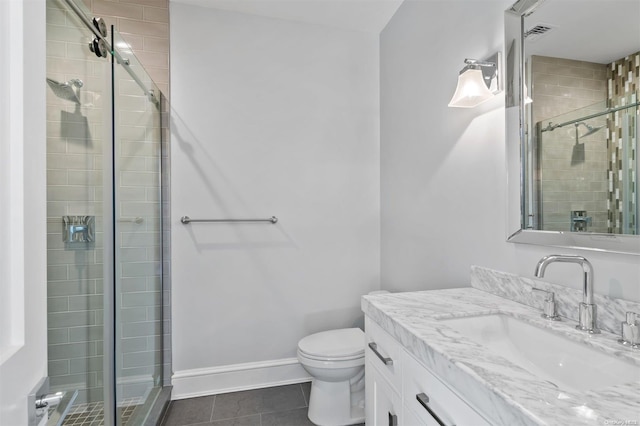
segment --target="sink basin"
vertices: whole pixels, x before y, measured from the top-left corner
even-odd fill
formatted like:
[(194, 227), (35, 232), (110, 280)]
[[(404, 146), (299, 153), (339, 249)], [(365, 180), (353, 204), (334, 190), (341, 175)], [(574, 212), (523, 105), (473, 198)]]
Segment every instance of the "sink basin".
[(562, 389), (579, 391), (594, 390), (618, 384), (640, 381), (640, 366), (631, 363), (562, 337), (550, 331), (506, 315), (485, 315), (441, 320), (445, 324), (456, 330), (470, 340), (484, 346), (498, 355), (527, 370), (538, 377), (551, 383)]

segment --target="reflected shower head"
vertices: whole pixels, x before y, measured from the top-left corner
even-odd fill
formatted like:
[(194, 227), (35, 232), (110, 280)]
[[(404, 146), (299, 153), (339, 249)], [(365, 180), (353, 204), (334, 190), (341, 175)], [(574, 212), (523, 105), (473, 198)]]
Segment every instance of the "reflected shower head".
[(63, 83), (58, 82), (47, 77), (47, 83), (51, 88), (55, 95), (63, 99), (73, 102), (80, 106), (80, 101), (76, 88), (80, 89), (83, 85), (82, 80), (78, 79), (73, 79)]
[(578, 137), (578, 138), (582, 138), (590, 135), (595, 133), (600, 130), (604, 127), (604, 125), (596, 127), (594, 127), (584, 122), (577, 122), (579, 123), (575, 123), (576, 130), (576, 134), (577, 132), (578, 126), (581, 125), (585, 126), (587, 128), (587, 132), (586, 133), (579, 136)]

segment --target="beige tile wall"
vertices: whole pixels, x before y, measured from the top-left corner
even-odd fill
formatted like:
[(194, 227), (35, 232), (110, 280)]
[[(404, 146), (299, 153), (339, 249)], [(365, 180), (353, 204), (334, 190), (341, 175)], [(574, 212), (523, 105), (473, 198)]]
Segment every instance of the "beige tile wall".
[(166, 96), (170, 98), (169, 77), (169, 0), (122, 0), (118, 1), (96, 0), (83, 0), (93, 14), (103, 18), (108, 25), (114, 25), (132, 47), (135, 54), (151, 77)]
[[(587, 229), (593, 232), (607, 232), (607, 181), (606, 176), (607, 160), (606, 133), (604, 129), (589, 136), (580, 138), (576, 144), (576, 129), (573, 124), (553, 131), (542, 132), (538, 139), (539, 159), (539, 185), (542, 204), (540, 225), (543, 230), (567, 231), (571, 229), (570, 211), (575, 210), (586, 210), (593, 223)], [(533, 84), (532, 95), (533, 121), (543, 128), (550, 122), (557, 124), (581, 117), (604, 109), (607, 94), (606, 65), (551, 57), (533, 56), (531, 64)], [(606, 117), (586, 121), (594, 127), (606, 125)], [(586, 128), (582, 126), (577, 129), (580, 135), (586, 133)]]
[(533, 105), (533, 114), (534, 122), (544, 121), (606, 99), (606, 65), (581, 61), (540, 56), (533, 56), (531, 65), (533, 80), (532, 98), (535, 97)]
[[(81, 79), (84, 83), (82, 88), (76, 89), (80, 100), (80, 105), (60, 97), (51, 89), (47, 88), (47, 247), (48, 283), (47, 287), (48, 315), (48, 373), (53, 391), (64, 390), (78, 390), (77, 403), (101, 400), (103, 396), (103, 262), (103, 194), (102, 190), (105, 114), (104, 95), (110, 91), (108, 86), (110, 65), (106, 59), (96, 57), (87, 47), (90, 34), (75, 17), (65, 11), (66, 7), (57, 1), (47, 1), (47, 77), (58, 82)], [(96, 239), (94, 243), (71, 246), (63, 243), (61, 218), (65, 215), (93, 215), (96, 220)]]

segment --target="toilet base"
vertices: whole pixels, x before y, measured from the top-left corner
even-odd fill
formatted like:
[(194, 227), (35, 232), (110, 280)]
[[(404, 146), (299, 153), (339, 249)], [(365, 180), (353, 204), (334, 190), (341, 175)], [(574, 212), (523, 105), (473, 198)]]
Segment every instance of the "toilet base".
[(352, 384), (350, 380), (339, 382), (330, 382), (314, 379), (312, 383), (311, 394), (309, 404), (308, 417), (310, 421), (319, 426), (343, 426), (361, 423), (365, 422), (364, 399), (364, 389), (359, 389), (352, 393), (354, 385), (360, 388), (359, 383)]

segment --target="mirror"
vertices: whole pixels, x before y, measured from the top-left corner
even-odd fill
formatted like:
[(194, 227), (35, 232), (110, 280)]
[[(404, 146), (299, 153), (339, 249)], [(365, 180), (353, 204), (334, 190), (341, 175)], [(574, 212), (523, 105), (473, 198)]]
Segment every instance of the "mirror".
[(506, 133), (509, 200), (508, 241), (551, 246), (578, 248), (640, 255), (640, 192), (638, 187), (640, 124), (640, 2), (625, 0), (520, 0), (505, 12), (505, 65)]

